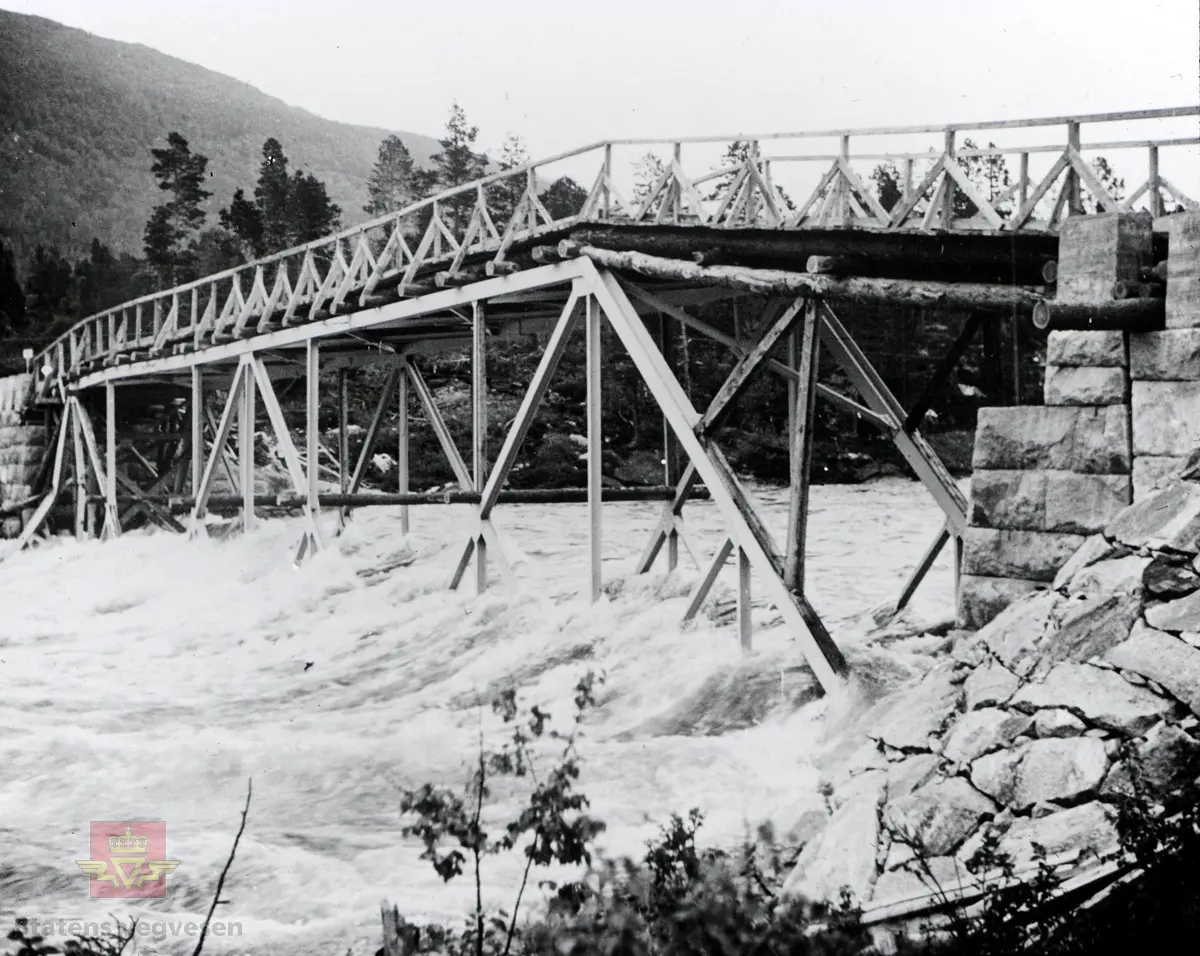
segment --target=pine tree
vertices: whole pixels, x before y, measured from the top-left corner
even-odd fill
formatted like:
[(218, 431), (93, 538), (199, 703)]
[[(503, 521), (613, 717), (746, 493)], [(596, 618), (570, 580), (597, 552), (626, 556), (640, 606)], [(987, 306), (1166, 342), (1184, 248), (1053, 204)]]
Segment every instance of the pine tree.
[(45, 247), (39, 244), (36, 248), (30, 264), (26, 285), (28, 318), (46, 324), (69, 315), (72, 311), (71, 295), (73, 282), (73, 270), (69, 262), (64, 259), (56, 247)]
[(290, 238), (291, 244), (301, 244), (315, 240), (338, 230), (341, 224), (341, 208), (330, 201), (324, 183), (311, 174), (296, 171), (291, 182), (289, 201), (291, 209), (290, 223), (292, 228)]
[(264, 142), (259, 176), (254, 192), (256, 205), (261, 216), (262, 228), (262, 241), (264, 253), (279, 251), (290, 246), (293, 232), (289, 207), (292, 188), (288, 171), (288, 161), (278, 140), (271, 137)]
[(257, 204), (247, 199), (242, 188), (237, 188), (229, 206), (221, 210), (219, 216), (221, 227), (233, 235), (239, 244), (242, 260), (247, 261), (265, 256), (268, 251), (266, 244), (263, 213)]
[(16, 274), (15, 259), (12, 250), (0, 239), (0, 335), (9, 329), (22, 327), (25, 319), (25, 296)]
[(380, 217), (403, 208), (413, 201), (415, 192), (414, 172), (415, 164), (410, 152), (398, 136), (389, 134), (380, 145), (376, 162), (367, 182), (367, 188), (370, 199), (363, 209), (372, 218)]
[[(526, 175), (516, 175), (497, 181), (487, 188), (488, 207), (499, 230), (505, 230), (524, 193), (527, 183)], [(518, 135), (509, 133), (503, 144), (498, 165), (503, 172), (519, 168), (529, 162), (529, 156), (522, 140)]]
[(553, 182), (541, 195), (541, 201), (554, 220), (558, 220), (579, 214), (588, 198), (588, 191), (569, 177), (563, 176)]
[[(458, 103), (453, 102), (446, 126), (446, 137), (440, 140), (442, 150), (431, 158), (433, 166), (429, 176), (422, 177), (421, 184), (430, 194), (466, 184), (482, 177), (486, 172), (487, 160), (485, 156), (475, 153), (473, 147), (478, 134), (478, 127), (469, 125), (464, 111)], [(476, 198), (471, 192), (446, 200), (442, 205), (443, 220), (455, 235), (461, 235), (465, 230)]]
[(192, 155), (188, 142), (180, 133), (172, 131), (168, 136), (168, 146), (163, 149), (151, 149), (154, 160), (151, 171), (159, 183), (159, 188), (172, 194), (171, 199), (153, 210), (144, 232), (144, 246), (148, 261), (158, 269), (161, 283), (165, 286), (173, 285), (188, 272), (191, 264), (186, 242), (197, 233), (205, 221), (206, 213), (200, 206), (212, 194), (202, 187), (206, 177), (208, 159), (200, 154)]

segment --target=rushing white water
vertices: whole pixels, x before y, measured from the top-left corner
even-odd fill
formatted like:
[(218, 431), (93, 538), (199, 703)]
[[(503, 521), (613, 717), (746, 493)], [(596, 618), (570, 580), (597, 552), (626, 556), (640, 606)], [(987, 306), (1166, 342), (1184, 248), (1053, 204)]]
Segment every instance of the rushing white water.
[[(505, 506), (495, 517), (522, 586), (515, 594), (496, 586), (480, 598), (443, 589), (470, 523), (467, 507), (413, 508), (413, 533), (403, 539), (396, 509), (363, 509), (332, 547), (297, 569), (290, 560), (300, 526), (293, 520), (265, 522), (250, 536), (202, 542), (162, 533), (133, 533), (107, 544), (59, 540), (0, 565), (0, 917), (101, 919), (108, 913), (202, 918), (236, 830), (249, 777), (255, 786), (249, 821), (217, 915), (243, 925), (240, 940), (213, 939), (205, 949), (373, 952), (378, 943), (378, 901), (386, 896), (409, 915), (457, 916), (474, 890), (465, 879), (442, 885), (401, 830), (399, 791), (426, 782), (463, 782), (482, 727), (478, 694), (515, 683), (524, 698), (567, 716), (573, 683), (590, 667), (607, 676), (580, 750), (586, 760), (582, 787), (607, 825), (606, 853), (636, 853), (669, 814), (698, 806), (706, 815), (705, 840), (730, 843), (767, 818), (784, 827), (814, 801), (820, 759), (838, 750), (849, 701), (812, 700), (798, 650), (770, 607), (756, 604), (755, 651), (742, 654), (732, 624), (711, 614), (686, 629), (678, 625), (696, 570), (684, 556), (679, 574), (630, 575), (662, 505), (606, 505), (603, 570), (612, 592), (594, 607), (587, 602), (587, 526), (584, 506)], [(900, 681), (925, 665), (920, 641), (877, 648), (864, 638), (863, 613), (894, 597), (942, 521), (921, 485), (895, 479), (862, 485), (813, 488), (808, 579), (813, 602), (853, 662), (875, 681)], [(89, 820), (166, 820), (169, 855), (183, 863), (168, 879), (169, 898), (152, 902), (88, 899), (88, 880), (73, 861), (87, 857)], [(950, 558), (944, 554), (914, 600), (914, 614), (934, 620), (951, 612)], [(701, 502), (685, 512), (690, 538), (705, 559), (720, 542), (717, 509)], [(497, 906), (510, 903), (519, 860), (489, 859), (487, 895)], [(781, 538), (787, 522), (784, 491), (756, 489), (770, 528)], [(162, 942), (160, 949), (191, 949), (191, 939)], [(374, 574), (411, 551), (413, 563)], [(731, 593), (733, 568), (717, 587)]]

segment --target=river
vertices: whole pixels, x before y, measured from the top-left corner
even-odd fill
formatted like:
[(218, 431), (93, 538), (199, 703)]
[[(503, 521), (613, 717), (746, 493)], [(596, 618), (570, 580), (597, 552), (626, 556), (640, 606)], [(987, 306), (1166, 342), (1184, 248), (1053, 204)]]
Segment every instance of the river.
[[(374, 952), (379, 940), (378, 901), (387, 897), (409, 915), (446, 919), (464, 911), (474, 890), (465, 879), (443, 885), (401, 830), (399, 792), (424, 782), (463, 782), (482, 728), (493, 739), (494, 721), (476, 702), (489, 689), (516, 683), (526, 703), (544, 702), (563, 720), (574, 683), (588, 667), (606, 675), (580, 749), (585, 761), (581, 786), (607, 827), (605, 853), (636, 853), (670, 814), (697, 807), (705, 813), (704, 843), (730, 843), (765, 819), (785, 829), (816, 797), (821, 760), (840, 749), (847, 701), (812, 700), (799, 652), (770, 608), (756, 601), (754, 651), (744, 656), (728, 616), (708, 614), (686, 629), (678, 623), (697, 569), (684, 557), (679, 574), (630, 575), (661, 504), (605, 505), (604, 572), (610, 593), (594, 607), (587, 600), (587, 527), (585, 506), (502, 506), (495, 515), (521, 586), (514, 594), (498, 584), (480, 598), (444, 589), (471, 519), (466, 506), (412, 508), (412, 534), (402, 537), (397, 509), (362, 509), (330, 548), (297, 569), (290, 562), (300, 525), (294, 519), (262, 522), (253, 534), (220, 541), (138, 531), (109, 544), (59, 539), (0, 564), (0, 917), (103, 919), (105, 914), (202, 919), (237, 828), (249, 778), (254, 778), (249, 821), (217, 915), (242, 926), (240, 939), (211, 939), (206, 951)], [(878, 687), (921, 671), (928, 642), (872, 646), (863, 614), (894, 597), (941, 523), (935, 504), (916, 482), (888, 479), (855, 486), (816, 486), (812, 492), (807, 589), (835, 637)], [(87, 858), (89, 820), (165, 820), (169, 856), (180, 861), (164, 901), (91, 900), (77, 860)], [(934, 621), (952, 612), (952, 571), (945, 553), (917, 593), (912, 614)], [(719, 515), (709, 502), (686, 508), (689, 537), (706, 556), (719, 545)], [(485, 893), (496, 906), (510, 903), (520, 862), (490, 859)], [(781, 540), (788, 515), (783, 489), (755, 488), (769, 527)], [(717, 589), (727, 600), (735, 581), (731, 561)], [(195, 940), (167, 940), (159, 949), (190, 952)]]

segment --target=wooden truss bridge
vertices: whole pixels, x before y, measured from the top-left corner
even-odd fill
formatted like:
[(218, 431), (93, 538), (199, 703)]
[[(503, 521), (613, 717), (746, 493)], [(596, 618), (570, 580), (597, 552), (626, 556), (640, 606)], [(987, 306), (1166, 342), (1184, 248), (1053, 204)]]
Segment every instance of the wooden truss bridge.
[[(968, 512), (963, 495), (920, 431), (929, 399), (904, 409), (850, 335), (839, 314), (863, 302), (890, 302), (971, 310), (974, 317), (939, 369), (948, 373), (979, 324), (1027, 314), (1043, 300), (1060, 221), (1086, 212), (1141, 208), (1155, 216), (1192, 201), (1158, 172), (1160, 149), (1195, 147), (1196, 137), (1084, 142), (1083, 126), (1161, 122), (1200, 115), (1200, 106), (1129, 113), (956, 125), (600, 144), (482, 179), (316, 241), (106, 310), (81, 321), (37, 357), (31, 405), (43, 407), (54, 431), (37, 508), (21, 533), (21, 547), (36, 538), (60, 495), (73, 487), (76, 535), (116, 536), (134, 512), (181, 532), (204, 535), (208, 508), (238, 507), (247, 530), (265, 505), (298, 506), (306, 516), (297, 561), (326, 544), (322, 510), (378, 505), (402, 506), (405, 531), (413, 505), (458, 502), (476, 511), (449, 583), (455, 589), (469, 574), (482, 589), (492, 569), (509, 584), (514, 579), (492, 514), (507, 501), (586, 501), (589, 507), (591, 596), (601, 594), (600, 549), (604, 500), (661, 499), (662, 519), (637, 564), (644, 573), (662, 556), (673, 569), (687, 540), (684, 505), (695, 494), (710, 496), (723, 517), (726, 540), (713, 556), (695, 555), (702, 571), (685, 613), (694, 616), (729, 558), (739, 569), (739, 633), (748, 647), (751, 572), (795, 636), (823, 687), (846, 676), (846, 661), (808, 599), (804, 569), (814, 402), (834, 402), (888, 435), (939, 505), (944, 519), (896, 604), (902, 607), (947, 542), (959, 555)], [(787, 541), (775, 542), (715, 440), (717, 429), (756, 374), (785, 376), (790, 402), (790, 508)], [(661, 410), (665, 422), (663, 483), (654, 488), (606, 489), (601, 484), (601, 323), (614, 331)], [(587, 343), (587, 488), (517, 491), (505, 485), (569, 339), (581, 327)], [(492, 458), (486, 446), (488, 336), (514, 327), (543, 329), (540, 360), (501, 448)], [(186, 410), (169, 466), (160, 472), (132, 447), (154, 479), (147, 488), (118, 467), (117, 395), (127, 411), (172, 397)], [(459, 450), (413, 357), (419, 350), (469, 342), (473, 380), (473, 426), (469, 456)], [(707, 408), (695, 408), (677, 379), (673, 322), (726, 345), (739, 359)], [(461, 490), (435, 496), (408, 491), (409, 395), (423, 408)], [(346, 368), (364, 364), (386, 365), (388, 376), (354, 468), (347, 453)], [(320, 492), (319, 372), (339, 368), (339, 494)], [(1108, 193), (1083, 155), (1098, 150), (1142, 150), (1148, 178), (1121, 202)], [(399, 409), (399, 493), (363, 493), (360, 486), (393, 400)], [(750, 295), (766, 297), (760, 338), (747, 341), (692, 314), (705, 303)], [(261, 408), (274, 433), (292, 487), (280, 495), (255, 496), (254, 426)], [(556, 163), (592, 164), (591, 187), (580, 209), (555, 219), (540, 198)], [(613, 150), (656, 146), (669, 151), (656, 180), (634, 202), (621, 187)], [(1001, 154), (1018, 157), (1018, 181), (989, 198), (961, 171), (958, 158)], [(903, 195), (885, 210), (853, 164), (888, 159), (903, 171)], [(1031, 131), (1059, 139), (1032, 145), (955, 149), (958, 135), (993, 130)], [(806, 163), (826, 167), (805, 202), (790, 206), (779, 184), (781, 168)], [(689, 173), (684, 157), (736, 141), (744, 143), (744, 161), (702, 174)], [(852, 141), (935, 136), (935, 152), (851, 153)], [(306, 416), (297, 429), (286, 421), (275, 389), (281, 381), (304, 381)], [(846, 374), (857, 395), (841, 393), (817, 381), (819, 346)], [(836, 154), (777, 153), (781, 141), (834, 138)], [(500, 192), (517, 200), (505, 223), (492, 214)], [(212, 493), (220, 470), (240, 492), (221, 500)], [(955, 217), (955, 195), (970, 200), (971, 217)], [(1050, 164), (1039, 176), (1030, 171), (1042, 158)], [(227, 447), (236, 434), (236, 462)]]

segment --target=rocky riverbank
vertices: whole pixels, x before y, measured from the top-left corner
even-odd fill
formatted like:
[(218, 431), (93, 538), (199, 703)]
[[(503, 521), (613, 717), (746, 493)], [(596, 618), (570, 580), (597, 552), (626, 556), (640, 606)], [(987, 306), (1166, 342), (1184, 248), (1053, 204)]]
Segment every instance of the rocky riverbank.
[[(876, 704), (859, 722), (861, 747), (825, 770), (826, 807), (808, 810), (805, 825), (818, 835), (808, 841), (786, 886), (790, 893), (833, 899), (844, 886), (872, 907), (922, 898), (970, 880), (965, 864), (991, 831), (1018, 868), (1032, 864), (1038, 848), (1067, 868), (1085, 869), (1120, 852), (1115, 820), (1119, 801), (1135, 791), (1152, 805), (1170, 806), (1173, 796), (1200, 771), (1200, 485), (1186, 478), (1122, 511), (1102, 533), (1088, 538), (1050, 585), (1018, 601), (978, 632), (951, 631), (943, 657), (920, 679)], [(915, 864), (914, 846), (924, 853), (923, 865)], [(1183, 474), (1200, 479), (1194, 467)]]

